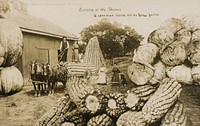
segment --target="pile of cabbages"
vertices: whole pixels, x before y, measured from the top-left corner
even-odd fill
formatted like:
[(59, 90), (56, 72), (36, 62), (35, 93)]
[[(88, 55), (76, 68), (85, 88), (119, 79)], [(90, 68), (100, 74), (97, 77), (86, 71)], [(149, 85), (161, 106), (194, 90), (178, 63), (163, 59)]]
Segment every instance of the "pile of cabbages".
[(147, 43), (140, 46), (134, 51), (133, 63), (128, 66), (128, 77), (134, 84), (139, 85), (152, 84), (156, 84), (160, 82), (167, 77), (175, 79), (180, 83), (189, 85), (194, 84), (200, 84), (200, 16), (184, 16), (180, 18), (171, 18), (164, 21), (160, 24), (160, 27), (151, 32), (148, 37)]

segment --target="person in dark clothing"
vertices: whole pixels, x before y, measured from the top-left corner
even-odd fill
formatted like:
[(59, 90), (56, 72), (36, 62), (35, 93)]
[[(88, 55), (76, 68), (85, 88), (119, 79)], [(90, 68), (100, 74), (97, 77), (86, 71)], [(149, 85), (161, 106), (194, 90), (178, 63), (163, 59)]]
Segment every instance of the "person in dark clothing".
[(120, 75), (121, 79), (121, 84), (123, 85), (127, 85), (127, 81), (124, 74), (122, 74)]
[(117, 85), (121, 82), (120, 81), (119, 75), (120, 71), (116, 63), (115, 62), (113, 69), (112, 70), (113, 74), (112, 79), (112, 85)]
[(60, 56), (61, 60), (59, 61), (67, 62), (67, 57), (69, 45), (69, 43), (65, 37), (64, 36), (62, 42), (61, 40), (60, 51)]

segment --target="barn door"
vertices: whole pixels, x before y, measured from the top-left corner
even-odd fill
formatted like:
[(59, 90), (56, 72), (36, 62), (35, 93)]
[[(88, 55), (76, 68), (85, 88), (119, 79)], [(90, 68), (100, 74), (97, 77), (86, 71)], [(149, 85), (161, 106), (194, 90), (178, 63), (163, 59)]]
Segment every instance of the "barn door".
[(44, 49), (38, 48), (38, 54), (37, 61), (41, 63), (49, 63), (49, 49)]
[(50, 50), (49, 51), (50, 56), (49, 54), (50, 65), (52, 66), (56, 66), (57, 63), (58, 65), (58, 50), (54, 49), (52, 49)]

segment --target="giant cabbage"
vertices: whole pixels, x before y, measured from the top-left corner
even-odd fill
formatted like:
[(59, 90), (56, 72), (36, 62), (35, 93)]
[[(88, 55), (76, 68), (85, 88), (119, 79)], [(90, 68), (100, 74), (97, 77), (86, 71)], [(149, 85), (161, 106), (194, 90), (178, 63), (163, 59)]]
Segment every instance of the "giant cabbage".
[(160, 28), (166, 29), (172, 32), (173, 33), (175, 33), (184, 27), (184, 25), (182, 21), (180, 19), (176, 18), (172, 18), (168, 19), (162, 22), (160, 26)]
[(192, 69), (191, 73), (192, 71), (192, 77), (195, 83), (199, 85), (200, 85), (200, 65), (196, 65), (198, 66), (193, 66)]
[(186, 45), (191, 41), (192, 35), (191, 31), (188, 30), (184, 28), (175, 33), (175, 36), (176, 40), (180, 41), (186, 44)]
[(165, 64), (164, 64), (160, 61), (157, 62), (157, 63), (153, 65), (154, 70), (154, 74), (152, 78), (149, 82), (152, 84), (155, 84), (161, 82), (166, 76), (166, 68)]
[(154, 73), (153, 69), (152, 69), (149, 67), (143, 64), (139, 63), (137, 63), (133, 62), (133, 63), (129, 65), (127, 69), (127, 73), (129, 78), (134, 84), (139, 85), (144, 85), (152, 78)]
[(147, 43), (145, 44), (144, 44), (140, 46), (134, 51), (133, 62), (136, 62), (144, 64), (152, 64), (154, 62), (154, 58), (156, 57), (159, 50), (159, 49), (155, 44), (151, 43)]
[(192, 41), (200, 41), (200, 30), (197, 30), (192, 33), (192, 39), (191, 37)]
[(172, 66), (182, 64), (187, 57), (186, 56), (185, 44), (183, 42), (179, 41), (174, 41), (174, 42), (167, 46), (163, 51), (164, 52), (160, 52), (160, 57), (162, 62), (168, 65)]
[(185, 28), (193, 32), (197, 30), (200, 30), (200, 16), (195, 15), (192, 15), (188, 16), (183, 16), (181, 20), (183, 21)]
[(149, 43), (153, 43), (159, 47), (159, 48), (163, 48), (174, 40), (174, 33), (169, 30), (162, 28), (160, 28), (155, 30), (149, 34), (147, 42), (148, 41)]
[(189, 85), (193, 83), (192, 74), (191, 68), (187, 67), (184, 65), (180, 65), (176, 66), (167, 71), (167, 75), (171, 78), (174, 79), (183, 84), (189, 84)]
[(187, 47), (187, 52), (188, 60), (194, 65), (200, 64), (200, 40), (196, 41), (194, 41), (190, 42), (188, 46)]

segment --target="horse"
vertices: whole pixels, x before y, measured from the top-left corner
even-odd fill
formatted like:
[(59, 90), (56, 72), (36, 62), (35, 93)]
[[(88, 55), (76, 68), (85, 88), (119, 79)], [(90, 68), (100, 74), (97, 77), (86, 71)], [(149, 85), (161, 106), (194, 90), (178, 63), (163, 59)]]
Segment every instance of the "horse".
[(35, 92), (35, 96), (41, 96), (41, 91), (42, 83), (40, 83), (43, 79), (43, 71), (42, 71), (43, 69), (41, 68), (41, 64), (40, 64), (36, 61), (31, 61), (30, 68), (31, 66), (30, 74), (30, 78), (32, 81), (32, 83), (34, 87)]
[(51, 73), (51, 68), (49, 63), (45, 64), (43, 62), (42, 67), (43, 71), (42, 76), (42, 82), (44, 82), (42, 87), (42, 91), (43, 89), (45, 93), (47, 90), (47, 84), (49, 79), (50, 71)]
[(57, 80), (57, 74), (53, 69), (52, 70), (50, 65), (48, 62), (47, 64), (43, 64), (43, 68), (42, 66), (43, 70), (43, 80), (48, 83), (48, 95), (50, 96), (54, 94), (55, 86), (57, 82), (58, 78)]
[[(58, 65), (52, 68), (51, 67), (49, 63), (45, 64), (42, 64), (42, 73), (41, 77), (42, 77), (41, 81), (44, 82), (44, 87), (46, 90), (45, 86), (47, 82), (48, 84), (48, 95), (50, 96), (54, 94), (57, 83), (60, 82), (63, 84), (65, 90), (66, 87), (67, 79), (69, 76), (69, 72), (67, 68), (67, 64), (62, 62), (58, 64), (56, 64)], [(42, 87), (43, 90), (43, 85), (41, 85)]]

